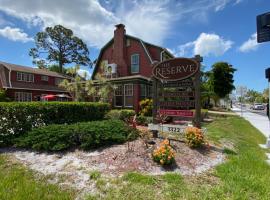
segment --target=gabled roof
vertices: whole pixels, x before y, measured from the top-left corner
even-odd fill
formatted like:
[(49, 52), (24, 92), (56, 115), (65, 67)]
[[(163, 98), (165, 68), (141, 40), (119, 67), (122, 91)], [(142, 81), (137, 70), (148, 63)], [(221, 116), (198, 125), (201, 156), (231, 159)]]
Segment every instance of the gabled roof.
[[(147, 45), (152, 46), (166, 52), (167, 53), (172, 57), (174, 57), (167, 49), (160, 46), (155, 45), (144, 41), (139, 38), (129, 35), (126, 34), (125, 37), (139, 41), (143, 48), (145, 53), (147, 56), (150, 62), (151, 63), (155, 62), (154, 61), (146, 46)], [(94, 76), (99, 65), (100, 60), (104, 50), (110, 45), (113, 43), (114, 39), (113, 37), (112, 39), (107, 42), (101, 49), (95, 65), (93, 70), (92, 77), (91, 76), (92, 80)]]
[(50, 70), (36, 68), (24, 66), (20, 65), (12, 64), (0, 61), (0, 65), (2, 65), (8, 69), (12, 71), (17, 71), (29, 73), (38, 74), (43, 75), (56, 77), (63, 78), (71, 78), (67, 76), (56, 72), (48, 71)]

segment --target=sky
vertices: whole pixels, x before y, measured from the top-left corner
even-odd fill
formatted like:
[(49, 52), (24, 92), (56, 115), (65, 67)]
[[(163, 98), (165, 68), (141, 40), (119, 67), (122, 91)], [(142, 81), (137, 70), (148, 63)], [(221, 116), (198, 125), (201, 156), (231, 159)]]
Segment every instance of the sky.
[[(138, 37), (145, 41), (165, 47), (177, 57), (192, 57), (197, 54), (203, 56), (204, 70), (209, 70), (215, 62), (224, 61), (229, 63), (238, 70), (234, 74), (235, 86), (246, 86), (250, 89), (261, 91), (269, 86), (265, 76), (265, 69), (270, 67), (270, 42), (258, 44), (256, 38), (256, 16), (263, 13), (270, 12), (270, 0), (146, 0), (41, 0), (0, 0), (0, 61), (34, 67), (32, 63), (32, 59), (29, 55), (29, 49), (35, 46), (34, 39), (36, 33), (43, 30), (47, 27), (60, 24), (73, 30), (74, 34), (82, 39), (88, 45), (91, 60), (97, 59), (101, 47), (113, 37), (114, 26), (119, 23), (125, 24), (127, 34)], [(91, 75), (93, 69), (83, 66), (81, 72), (85, 70)]]

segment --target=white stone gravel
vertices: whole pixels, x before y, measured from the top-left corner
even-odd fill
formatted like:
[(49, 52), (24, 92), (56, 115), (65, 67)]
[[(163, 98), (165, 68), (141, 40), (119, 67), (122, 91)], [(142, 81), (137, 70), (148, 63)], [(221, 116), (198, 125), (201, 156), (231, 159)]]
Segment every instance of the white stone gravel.
[[(117, 145), (96, 151), (92, 151), (86, 152), (77, 150), (63, 154), (52, 153), (52, 154), (29, 151), (17, 149), (10, 149), (4, 148), (0, 149), (0, 153), (3, 153), (9, 155), (33, 170), (49, 177), (49, 181), (52, 183), (56, 183), (62, 186), (66, 186), (74, 188), (79, 191), (78, 199), (82, 198), (85, 193), (94, 193), (98, 192), (95, 186), (95, 181), (90, 179), (90, 173), (96, 170), (100, 171), (104, 179), (116, 176), (121, 176), (125, 170), (131, 170), (135, 169), (140, 172), (153, 175), (159, 175), (164, 174), (169, 171), (164, 169), (164, 168), (154, 163), (149, 155), (145, 153), (148, 150), (144, 150), (140, 141), (135, 141), (134, 146), (135, 152), (128, 154), (127, 149), (125, 144), (121, 145)], [(204, 155), (194, 150), (191, 150), (183, 145), (183, 147), (179, 153), (179, 162), (177, 167), (171, 171), (178, 172), (184, 175), (195, 175), (206, 171), (225, 161), (225, 155), (221, 152), (211, 150), (208, 154)]]

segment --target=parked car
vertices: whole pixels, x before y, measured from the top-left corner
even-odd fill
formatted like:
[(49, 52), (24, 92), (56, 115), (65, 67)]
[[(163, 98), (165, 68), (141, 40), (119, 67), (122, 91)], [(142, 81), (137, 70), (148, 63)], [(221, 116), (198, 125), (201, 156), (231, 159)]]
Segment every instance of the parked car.
[(255, 103), (252, 107), (253, 110), (264, 110), (265, 108), (265, 106), (263, 104), (259, 103)]

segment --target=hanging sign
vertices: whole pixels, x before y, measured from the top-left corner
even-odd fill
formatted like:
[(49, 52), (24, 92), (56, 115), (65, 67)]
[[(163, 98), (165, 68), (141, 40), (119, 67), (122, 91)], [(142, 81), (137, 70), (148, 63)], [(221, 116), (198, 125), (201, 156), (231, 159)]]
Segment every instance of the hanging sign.
[(157, 79), (167, 81), (174, 81), (186, 79), (192, 76), (199, 70), (199, 66), (197, 62), (191, 59), (185, 58), (172, 58), (174, 59), (169, 59), (159, 63), (158, 64), (154, 66), (152, 73)]

